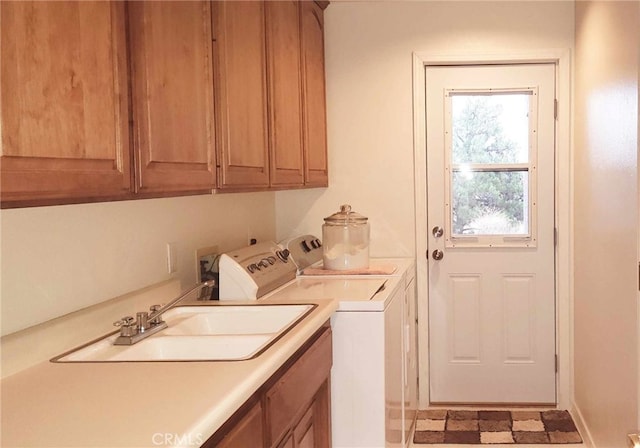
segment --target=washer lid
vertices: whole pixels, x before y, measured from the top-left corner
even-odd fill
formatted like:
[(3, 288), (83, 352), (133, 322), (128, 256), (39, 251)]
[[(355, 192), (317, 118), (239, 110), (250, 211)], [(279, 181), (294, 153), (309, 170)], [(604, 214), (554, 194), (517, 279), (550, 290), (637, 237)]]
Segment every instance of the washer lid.
[(311, 277), (300, 277), (264, 297), (271, 300), (302, 301), (309, 300), (334, 299), (339, 301), (338, 311), (383, 311), (392, 295), (400, 283), (401, 277), (371, 278), (336, 277), (326, 278), (309, 276)]

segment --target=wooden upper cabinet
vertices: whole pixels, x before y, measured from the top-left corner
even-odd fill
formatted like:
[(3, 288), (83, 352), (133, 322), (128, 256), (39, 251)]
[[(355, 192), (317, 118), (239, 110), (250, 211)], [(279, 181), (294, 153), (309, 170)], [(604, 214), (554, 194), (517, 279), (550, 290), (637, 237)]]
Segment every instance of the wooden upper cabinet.
[(265, 26), (264, 1), (217, 1), (213, 3), (214, 55), (216, 64), (215, 85), (218, 130), (220, 147), (219, 151), (220, 177), (218, 182), (220, 189), (260, 189), (269, 187), (269, 161)]
[(136, 193), (154, 193), (209, 192), (215, 187), (215, 153), (211, 31), (211, 14), (209, 1), (171, 2), (136, 1), (128, 3), (132, 73), (132, 88), (135, 160), (136, 164)]
[(83, 1), (58, 2), (0, 1), (0, 197), (2, 207), (13, 207), (99, 201), (208, 192), (217, 187), (230, 192), (327, 185), (327, 165), (323, 27), (323, 9), (328, 2), (296, 1), (202, 1), (123, 2)]
[(1, 1), (0, 12), (1, 156), (1, 198), (3, 207), (75, 202), (128, 196), (131, 184), (128, 120), (126, 44), (124, 2), (43, 2)]
[(324, 53), (324, 28), (323, 9), (318, 3), (311, 1), (302, 1), (300, 18), (302, 45), (303, 82), (305, 161), (305, 186), (328, 186), (328, 179), (327, 146), (326, 135), (326, 107)]
[(328, 181), (324, 71), (323, 10), (329, 3), (293, 0), (272, 1), (214, 2), (214, 41), (216, 98), (218, 127), (220, 176), (218, 182), (222, 190), (256, 190), (274, 188), (326, 186)]
[(269, 83), (269, 128), (271, 165), (270, 178), (271, 186), (302, 186), (304, 182), (304, 167), (303, 132), (301, 42), (300, 38), (299, 15), (300, 3), (296, 0), (286, 1), (266, 1), (267, 52)]

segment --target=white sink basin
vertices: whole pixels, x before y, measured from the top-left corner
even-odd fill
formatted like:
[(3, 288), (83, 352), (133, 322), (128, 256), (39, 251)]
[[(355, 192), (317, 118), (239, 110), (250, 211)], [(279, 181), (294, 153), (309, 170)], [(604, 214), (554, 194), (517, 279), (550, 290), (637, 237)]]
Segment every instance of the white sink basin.
[(78, 350), (58, 360), (58, 362), (118, 361), (178, 361), (201, 360), (241, 360), (251, 358), (270, 342), (274, 335), (211, 336), (168, 336), (156, 335), (131, 346), (114, 346), (115, 335)]
[(202, 306), (191, 306), (174, 308), (164, 314), (164, 318), (170, 327), (162, 331), (166, 335), (217, 335), (268, 334), (281, 332), (312, 308), (312, 305), (276, 305), (244, 306), (224, 306), (208, 307), (204, 311)]
[(249, 359), (259, 355), (309, 313), (316, 306), (311, 304), (299, 305), (259, 305), (179, 307), (168, 311), (163, 316), (168, 325), (167, 328), (135, 344), (127, 346), (113, 344), (118, 335), (114, 334), (69, 352), (53, 359), (54, 362), (111, 362), (134, 361), (233, 361)]

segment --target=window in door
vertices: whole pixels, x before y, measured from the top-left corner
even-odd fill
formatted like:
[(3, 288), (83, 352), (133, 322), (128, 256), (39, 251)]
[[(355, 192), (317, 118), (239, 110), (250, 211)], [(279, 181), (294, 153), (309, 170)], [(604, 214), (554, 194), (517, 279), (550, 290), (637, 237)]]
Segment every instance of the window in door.
[(446, 243), (448, 247), (535, 246), (536, 238), (536, 156), (537, 88), (524, 88), (520, 89), (461, 90), (457, 89), (445, 90), (445, 126), (446, 212), (449, 222)]

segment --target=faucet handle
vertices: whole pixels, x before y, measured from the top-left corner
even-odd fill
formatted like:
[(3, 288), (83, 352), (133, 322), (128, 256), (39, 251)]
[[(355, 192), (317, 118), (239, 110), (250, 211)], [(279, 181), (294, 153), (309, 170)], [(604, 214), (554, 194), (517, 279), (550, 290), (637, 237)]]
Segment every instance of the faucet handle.
[(130, 337), (135, 335), (138, 331), (138, 327), (135, 322), (135, 319), (131, 316), (125, 316), (112, 324), (117, 327), (121, 327), (120, 332), (121, 337)]
[[(159, 315), (149, 320), (150, 323), (154, 325), (160, 324), (163, 322), (162, 317), (162, 315)], [(150, 308), (150, 316), (153, 316), (158, 310), (162, 309), (162, 305), (156, 304), (157, 305), (152, 305)]]
[(119, 327), (128, 327), (132, 325), (135, 321), (135, 319), (131, 316), (126, 316), (113, 323), (114, 326)]

